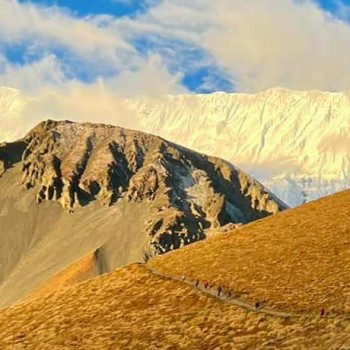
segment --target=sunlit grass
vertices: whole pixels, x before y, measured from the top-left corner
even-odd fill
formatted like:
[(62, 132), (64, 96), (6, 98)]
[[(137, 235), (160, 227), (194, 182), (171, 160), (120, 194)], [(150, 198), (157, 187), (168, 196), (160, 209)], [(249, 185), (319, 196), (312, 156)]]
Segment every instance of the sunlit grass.
[(312, 318), (304, 318), (288, 320), (247, 311), (212, 298), (183, 283), (154, 275), (140, 265), (135, 264), (117, 271), (64, 289), (56, 293), (7, 310), (0, 313), (0, 348), (5, 350), (18, 348), (35, 349), (194, 349), (273, 349), (277, 347), (295, 349), (305, 348), (310, 349), (336, 349), (335, 345), (343, 344), (349, 337), (350, 322), (343, 320)]
[(311, 313), (318, 314), (321, 308), (325, 308), (326, 312), (336, 315), (350, 315), (350, 192), (344, 192), (248, 225), (226, 234), (219, 234), (207, 240), (166, 255), (158, 257), (151, 261), (150, 265), (163, 273), (178, 276), (186, 275), (191, 280), (209, 281), (217, 286), (224, 286), (251, 302), (266, 301), (268, 307), (285, 311)]

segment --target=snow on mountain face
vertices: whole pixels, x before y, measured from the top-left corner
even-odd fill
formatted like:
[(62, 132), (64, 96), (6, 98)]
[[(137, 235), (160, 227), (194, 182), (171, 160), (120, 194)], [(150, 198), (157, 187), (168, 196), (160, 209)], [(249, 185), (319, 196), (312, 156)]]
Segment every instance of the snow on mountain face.
[[(0, 87), (0, 142), (3, 140), (13, 139), (18, 136), (15, 130), (22, 129), (21, 122), (21, 114), (23, 110), (27, 103), (26, 99), (24, 98), (18, 90), (4, 87)], [(24, 129), (20, 131), (24, 132)]]
[(157, 99), (140, 98), (127, 101), (128, 107), (137, 113), (141, 129), (161, 136), (201, 152), (225, 158), (253, 175), (289, 205), (294, 206), (350, 187), (350, 93), (331, 93), (315, 91), (302, 92), (276, 88), (255, 95), (218, 93), (207, 95), (192, 95), (168, 96)]
[[(238, 166), (256, 178), (288, 204), (294, 206), (350, 187), (350, 93), (334, 93), (314, 91), (301, 92), (278, 88), (252, 95), (242, 94), (215, 93), (210, 95), (190, 95), (168, 96), (157, 98), (140, 98), (125, 100), (125, 106), (136, 117), (127, 125), (123, 125), (119, 110), (107, 117), (109, 123), (130, 127), (155, 134), (200, 152), (226, 159)], [(13, 89), (0, 88), (0, 96), (1, 138), (9, 140), (24, 134), (25, 126), (21, 123), (23, 110), (28, 102), (19, 92)], [(67, 118), (77, 120), (83, 120), (85, 116), (77, 115), (77, 110), (67, 111), (65, 115), (53, 115), (49, 109), (46, 116), (41, 115), (41, 120), (48, 115), (53, 119)]]

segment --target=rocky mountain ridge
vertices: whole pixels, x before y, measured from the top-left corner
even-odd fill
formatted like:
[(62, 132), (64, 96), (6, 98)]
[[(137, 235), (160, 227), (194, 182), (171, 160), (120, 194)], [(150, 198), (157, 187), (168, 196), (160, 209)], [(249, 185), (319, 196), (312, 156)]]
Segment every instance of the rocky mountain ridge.
[(15, 150), (23, 151), (21, 159), (22, 177), (22, 186), (26, 189), (37, 187), (37, 203), (47, 200), (58, 201), (68, 212), (85, 205), (94, 200), (98, 200), (102, 205), (111, 206), (123, 197), (127, 201), (146, 201), (156, 203), (158, 214), (171, 209), (169, 221), (162, 219), (149, 229), (149, 234), (153, 234), (165, 225), (167, 231), (190, 226), (188, 221), (198, 222), (194, 231), (201, 232), (205, 228), (222, 226), (230, 222), (243, 223), (260, 218), (286, 208), (284, 204), (266, 190), (256, 181), (224, 161), (198, 154), (154, 136), (107, 125), (79, 124), (67, 121), (57, 122), (49, 120), (40, 124), (28, 133), (23, 140), (13, 144), (5, 144), (0, 149), (0, 159), (4, 173), (9, 165), (17, 160)]
[(220, 159), (197, 153), (153, 135), (109, 125), (48, 120), (39, 124), (18, 142), (1, 144), (0, 149), (1, 174), (0, 179), (0, 224), (3, 229), (0, 236), (0, 296), (5, 304), (12, 302), (11, 290), (19, 290), (22, 297), (33, 292), (42, 283), (73, 264), (94, 252), (98, 252), (97, 267), (94, 271), (107, 272), (131, 262), (146, 260), (155, 255), (162, 254), (205, 238), (209, 229), (218, 229), (223, 226), (250, 222), (284, 210), (288, 207), (254, 179), (229, 163)]

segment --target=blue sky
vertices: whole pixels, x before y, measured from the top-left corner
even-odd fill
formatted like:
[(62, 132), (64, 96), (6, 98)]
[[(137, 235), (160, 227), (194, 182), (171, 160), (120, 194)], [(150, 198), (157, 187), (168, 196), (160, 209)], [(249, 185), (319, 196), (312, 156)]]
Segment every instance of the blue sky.
[[(278, 6), (271, 7), (271, 0), (254, 0), (243, 5), (242, 1), (235, 0), (231, 1), (197, 0), (190, 2), (182, 0), (5, 0), (0, 6), (12, 6), (18, 11), (17, 18), (22, 18), (18, 29), (10, 21), (7, 27), (11, 27), (10, 39), (6, 39), (6, 23), (0, 31), (0, 46), (4, 68), (0, 69), (0, 84), (2, 72), (4, 83), (8, 84), (13, 76), (13, 85), (20, 88), (43, 85), (39, 78), (48, 79), (43, 83), (64, 85), (68, 82), (79, 82), (92, 85), (98, 81), (106, 81), (111, 86), (130, 86), (134, 93), (143, 93), (142, 89), (135, 89), (141, 78), (147, 92), (153, 88), (145, 76), (157, 74), (164, 84), (164, 93), (182, 92), (207, 93), (218, 91), (255, 91), (278, 85), (292, 88), (343, 89), (347, 82), (330, 81), (332, 67), (321, 61), (331, 60), (322, 54), (331, 50), (342, 55), (341, 43), (334, 49), (331, 36), (340, 31), (340, 24), (329, 25), (329, 14), (334, 22), (340, 20), (348, 27), (349, 0), (281, 0)], [(307, 52), (315, 43), (319, 43), (312, 57), (329, 76), (322, 79), (314, 74), (306, 81), (304, 72), (308, 72), (313, 65)], [(28, 81), (21, 83), (24, 75), (35, 76), (37, 83)], [(317, 27), (329, 26), (324, 33), (316, 28), (310, 28), (314, 18)], [(237, 30), (231, 25), (230, 16), (236, 19)], [(298, 25), (300, 10), (304, 11), (301, 26)], [(287, 43), (295, 48), (289, 53), (285, 53)], [(305, 39), (310, 41), (309, 49), (303, 47)], [(270, 37), (279, 31), (281, 37)], [(292, 8), (296, 22), (289, 13)], [(282, 23), (285, 16), (290, 25)], [(284, 66), (289, 59), (292, 67)], [(276, 45), (270, 50), (265, 50), (270, 45)], [(265, 28), (260, 31), (260, 21)], [(276, 64), (281, 68), (276, 73)], [(324, 17), (320, 23), (319, 14)], [(270, 29), (268, 23), (276, 26)], [(56, 73), (50, 76), (50, 69)], [(299, 52), (297, 41), (301, 43)], [(125, 81), (117, 81), (122, 76)]]
[(339, 6), (339, 3), (345, 5), (349, 5), (350, 3), (350, 1), (348, 0), (342, 0), (338, 1), (332, 0), (317, 0), (317, 2), (321, 7), (334, 13), (336, 13)]
[(130, 16), (140, 12), (146, 11), (155, 2), (139, 0), (78, 0), (21, 0), (22, 3), (29, 2), (39, 4), (45, 6), (57, 6), (61, 7), (66, 8), (72, 11), (78, 16), (87, 16), (93, 14), (107, 14), (119, 17), (122, 16)]
[[(85, 16), (93, 14), (109, 14), (115, 16), (129, 16), (139, 12), (145, 11), (154, 4), (158, 2), (157, 0), (153, 1), (133, 0), (20, 0), (21, 3), (30, 2), (46, 6), (57, 6), (69, 9), (73, 11), (79, 16)], [(350, 5), (350, 0), (317, 0), (316, 2), (323, 8), (332, 12), (336, 13), (339, 3), (339, 2), (345, 5)]]

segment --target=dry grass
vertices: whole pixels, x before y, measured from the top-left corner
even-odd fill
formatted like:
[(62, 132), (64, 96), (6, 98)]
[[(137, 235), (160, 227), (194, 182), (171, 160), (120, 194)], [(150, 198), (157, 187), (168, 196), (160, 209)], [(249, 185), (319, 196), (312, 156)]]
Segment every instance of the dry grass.
[(278, 310), (311, 313), (319, 313), (320, 308), (324, 308), (330, 313), (350, 315), (350, 190), (303, 206), (245, 226), (227, 234), (217, 235), (203, 242), (199, 242), (175, 252), (156, 258), (150, 262), (151, 266), (165, 274), (179, 276), (185, 275), (192, 279), (207, 280), (214, 282), (218, 286), (226, 286), (231, 290), (239, 293), (248, 301), (266, 300), (269, 306)]
[(273, 349), (277, 348), (300, 349), (338, 349), (347, 344), (350, 346), (350, 323), (344, 320), (312, 318), (303, 318), (292, 320), (280, 319), (245, 311), (216, 300), (180, 282), (154, 275), (141, 265), (135, 264), (110, 274), (95, 278), (89, 281), (66, 288), (49, 296), (0, 312), (0, 346), (1, 350), (14, 349), (51, 349), (92, 349), (204, 349)]
[[(216, 349), (350, 349), (350, 316), (350, 287), (350, 191), (336, 195), (243, 227), (226, 234), (216, 235), (204, 242), (200, 242), (152, 260), (149, 265), (167, 275), (178, 276), (186, 275), (190, 279), (207, 280), (240, 293), (247, 301), (266, 300), (270, 307), (283, 311), (296, 311), (300, 316), (285, 319), (246, 311), (211, 297), (182, 282), (156, 275), (140, 264), (135, 264), (85, 282), (66, 287), (54, 293), (0, 312), (0, 349), (33, 349), (37, 350), (74, 349), (94, 350), (105, 349), (201, 349), (205, 350)], [(320, 307), (335, 313), (333, 317), (318, 317)]]

